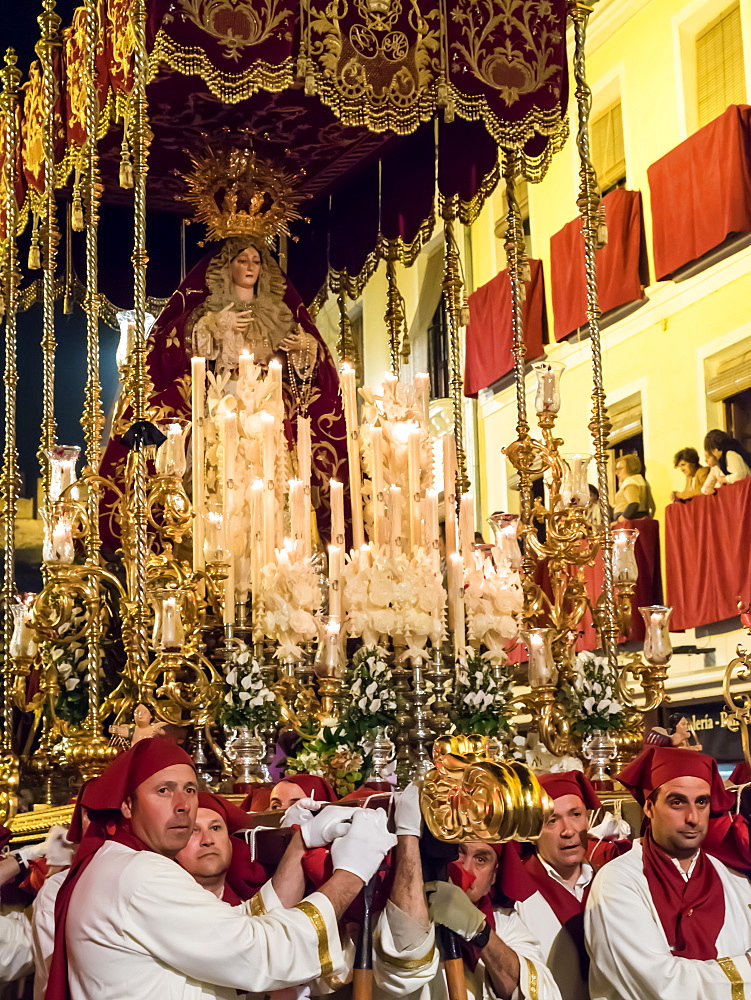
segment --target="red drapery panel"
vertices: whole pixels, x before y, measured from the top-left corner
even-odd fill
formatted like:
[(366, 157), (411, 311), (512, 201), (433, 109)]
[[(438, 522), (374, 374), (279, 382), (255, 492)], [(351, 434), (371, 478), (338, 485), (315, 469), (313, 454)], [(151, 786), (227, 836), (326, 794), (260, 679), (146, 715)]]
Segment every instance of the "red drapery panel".
[[(511, 310), (511, 290), (508, 270), (504, 270), (469, 296), (470, 322), (466, 330), (466, 360), (464, 390), (466, 397), (475, 398), (479, 390), (489, 386), (513, 369)], [(527, 348), (526, 359), (532, 360), (543, 355), (543, 337), (546, 320), (543, 270), (541, 260), (529, 260), (531, 280), (525, 283), (526, 294), (523, 306), (523, 321)]]
[(670, 277), (672, 273), (721, 244), (730, 233), (751, 233), (751, 107), (732, 105), (722, 114), (649, 167), (648, 172), (652, 209), (654, 263), (656, 278), (662, 280)]
[(666, 578), (668, 603), (674, 607), (670, 627), (678, 630), (701, 626), (736, 616), (738, 599), (749, 602), (751, 595), (751, 477), (736, 483), (722, 486), (715, 495), (696, 497), (686, 503), (674, 502), (666, 509)]
[[(604, 197), (603, 202), (608, 231), (608, 242), (597, 254), (597, 276), (601, 311), (605, 313), (620, 306), (643, 298), (643, 285), (648, 284), (648, 274), (642, 212), (641, 192), (616, 189)], [(551, 282), (555, 339), (559, 341), (586, 323), (586, 288), (583, 239), (580, 218), (576, 217), (551, 238)]]

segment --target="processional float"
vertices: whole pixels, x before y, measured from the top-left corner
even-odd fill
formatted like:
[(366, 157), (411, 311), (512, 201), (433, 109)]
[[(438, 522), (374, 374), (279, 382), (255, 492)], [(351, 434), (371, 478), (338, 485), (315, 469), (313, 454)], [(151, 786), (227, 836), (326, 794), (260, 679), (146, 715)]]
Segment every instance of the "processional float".
[[(394, 752), (399, 781), (430, 772), (431, 813), (459, 804), (433, 832), (454, 840), (479, 833), (468, 804), (483, 789), (497, 837), (534, 836), (542, 820), (540, 792), (527, 768), (504, 759), (508, 719), (524, 717), (553, 754), (582, 750), (561, 692), (573, 682), (575, 634), (589, 606), (583, 571), (601, 552), (605, 582), (593, 613), (610, 678), (623, 707), (621, 731), (594, 748), (604, 758), (639, 745), (642, 713), (661, 704), (670, 652), (666, 608), (643, 608), (648, 634), (644, 657), (618, 661), (618, 633), (627, 632), (635, 581), (634, 532), (609, 530), (606, 410), (599, 328), (595, 251), (606, 237), (587, 133), (591, 102), (583, 58), (589, 7), (568, 3), (403, 5), (394, 0), (375, 0), (334, 13), (320, 0), (229, 3), (86, 0), (63, 32), (52, 0), (43, 0), (38, 58), (23, 86), (12, 50), (2, 72), (2, 272), (5, 337), (5, 440), (2, 471), (4, 648), (0, 819), (14, 817), (20, 780), (42, 782), (48, 807), (56, 805), (53, 777), (61, 764), (85, 777), (98, 774), (119, 750), (112, 741), (142, 705), (154, 721), (186, 730), (200, 770), (233, 774), (242, 786), (261, 775), (280, 725), (334, 731), (343, 723), (369, 742), (377, 778)], [(529, 426), (522, 305), (526, 254), (516, 188), (519, 177), (541, 182), (551, 158), (567, 139), (567, 25), (572, 29), (588, 320), (593, 364), (591, 429), (602, 517), (597, 525), (586, 518), (588, 456), (564, 457), (554, 431), (561, 370), (546, 361), (536, 365), (538, 437)], [(216, 361), (194, 353), (147, 298), (148, 214), (152, 202), (186, 213), (186, 196), (215, 237), (254, 236), (262, 266), (272, 246), (310, 310), (285, 298), (300, 338), (281, 361), (242, 353), (228, 379)], [(495, 516), (493, 545), (478, 547), (464, 450), (461, 331), (467, 320), (460, 237), (501, 179), (507, 204), (505, 243), (511, 289), (518, 438), (504, 450), (519, 474), (520, 513)], [(18, 495), (16, 336), (20, 308), (42, 301), (43, 415), (39, 447), (45, 532), (41, 590), (19, 600), (13, 567)], [(432, 234), (438, 213), (444, 226), (443, 280), (448, 332), (451, 433), (435, 434), (427, 376), (402, 377), (410, 346), (398, 268), (412, 265)], [(100, 210), (112, 198), (133, 200), (133, 309), (121, 315), (121, 392), (109, 433), (120, 449), (118, 462), (107, 460), (99, 365), (100, 322), (115, 311), (100, 291)], [(85, 464), (76, 474), (79, 448), (58, 442), (55, 425), (55, 300), (78, 292), (86, 315)], [(311, 435), (312, 365), (326, 362), (328, 351), (307, 325), (330, 293), (338, 304), (341, 400), (328, 416), (341, 422), (335, 476)], [(391, 367), (381, 386), (361, 386), (348, 300), (357, 298), (382, 259), (388, 277), (384, 321)], [(457, 705), (468, 692), (479, 711), (463, 714), (483, 723), (483, 737), (450, 736)], [(515, 694), (507, 654), (520, 633), (530, 653)], [(85, 283), (71, 275), (69, 245), (76, 231), (85, 233)], [(41, 280), (22, 283), (18, 243), (30, 223), (29, 279), (41, 265)], [(186, 367), (159, 387), (154, 378), (171, 350)], [(532, 499), (532, 481), (544, 474), (549, 485), (547, 505)], [(102, 662), (115, 648), (123, 661), (113, 682)], [(542, 589), (534, 571), (547, 563), (553, 589)], [(439, 506), (444, 509), (445, 574), (440, 547)], [(60, 228), (65, 230), (65, 278), (60, 277)], [(324, 123), (302, 153), (311, 120)], [(67, 226), (60, 223), (60, 190), (67, 197)]]

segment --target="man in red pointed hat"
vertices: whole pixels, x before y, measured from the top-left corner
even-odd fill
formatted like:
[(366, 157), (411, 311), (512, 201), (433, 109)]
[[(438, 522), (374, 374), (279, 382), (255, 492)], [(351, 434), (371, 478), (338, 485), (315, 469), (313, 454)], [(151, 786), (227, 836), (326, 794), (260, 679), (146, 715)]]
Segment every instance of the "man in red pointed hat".
[(234, 848), (248, 850), (246, 843), (232, 836), (239, 831), (247, 828), (251, 818), (242, 809), (221, 795), (209, 792), (199, 792), (196, 816), (192, 834), (186, 845), (176, 856), (177, 862), (205, 889), (231, 905), (239, 905), (243, 900), (238, 896), (227, 882), (227, 876), (233, 861)]
[(458, 860), (448, 865), (449, 881), (423, 883), (419, 840), (422, 822), (417, 786), (413, 784), (400, 794), (394, 814), (398, 841), (393, 888), (377, 926), (374, 968), (376, 981), (381, 989), (392, 996), (404, 995), (405, 968), (412, 979), (410, 993), (420, 1000), (444, 1000), (448, 994), (449, 962), (439, 969), (435, 944), (435, 924), (452, 930), (460, 939), (461, 961), (459, 968), (469, 999), (493, 996), (502, 1000), (533, 997), (537, 1000), (561, 1000), (550, 970), (545, 965), (535, 940), (513, 910), (498, 897), (496, 881), (501, 845), (478, 842), (460, 843)]
[(538, 944), (545, 963), (553, 975), (564, 1000), (587, 1000), (588, 961), (584, 941), (584, 908), (594, 872), (586, 860), (589, 811), (600, 808), (601, 803), (592, 785), (580, 770), (541, 774), (538, 780), (553, 801), (554, 809), (535, 845), (511, 843), (504, 846), (498, 882), (503, 895), (514, 902), (515, 911)]
[(717, 1000), (751, 996), (751, 887), (747, 879), (724, 865), (702, 848), (711, 814), (724, 813), (734, 805), (734, 797), (725, 790), (714, 759), (692, 750), (649, 746), (617, 777), (643, 806), (647, 823), (645, 833), (629, 852), (605, 865), (595, 877), (585, 911), (585, 936), (590, 958), (590, 990), (593, 1000)]
[(205, 890), (174, 860), (192, 835), (199, 800), (193, 761), (181, 748), (161, 738), (142, 740), (114, 761), (87, 794), (90, 823), (57, 901), (55, 947), (46, 995), (47, 1000), (161, 1000), (234, 999), (237, 990), (262, 993), (310, 981), (343, 964), (336, 921), (374, 873), (395, 840), (376, 813), (353, 817), (346, 833), (332, 843), (333, 876), (322, 888), (291, 909), (243, 906), (229, 907)]

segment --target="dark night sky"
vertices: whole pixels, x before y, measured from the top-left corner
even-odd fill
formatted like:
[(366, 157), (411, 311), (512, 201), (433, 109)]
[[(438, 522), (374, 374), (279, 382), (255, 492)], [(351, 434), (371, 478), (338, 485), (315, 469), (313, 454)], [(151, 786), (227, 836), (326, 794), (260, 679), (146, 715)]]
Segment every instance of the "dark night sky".
[[(34, 46), (39, 37), (39, 27), (36, 20), (42, 9), (42, 0), (3, 0), (0, 4), (1, 13), (0, 20), (0, 53), (4, 54), (9, 45), (16, 49), (18, 56), (18, 64), (25, 76), (29, 63), (34, 59)], [(80, 0), (58, 0), (56, 9), (65, 25), (69, 24), (74, 10), (80, 4)]]

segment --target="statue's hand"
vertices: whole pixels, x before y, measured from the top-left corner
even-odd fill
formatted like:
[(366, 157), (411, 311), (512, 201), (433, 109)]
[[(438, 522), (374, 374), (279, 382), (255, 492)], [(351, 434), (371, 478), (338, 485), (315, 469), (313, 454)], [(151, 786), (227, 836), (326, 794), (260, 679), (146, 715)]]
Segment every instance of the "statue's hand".
[(309, 338), (308, 334), (300, 330), (298, 333), (291, 333), (280, 342), (279, 348), (287, 352), (302, 351), (306, 348)]
[(235, 310), (231, 302), (221, 310), (219, 314), (219, 318), (220, 324), (228, 326), (232, 328), (237, 332), (241, 334), (246, 334), (252, 320), (252, 315), (250, 310), (239, 311)]

